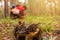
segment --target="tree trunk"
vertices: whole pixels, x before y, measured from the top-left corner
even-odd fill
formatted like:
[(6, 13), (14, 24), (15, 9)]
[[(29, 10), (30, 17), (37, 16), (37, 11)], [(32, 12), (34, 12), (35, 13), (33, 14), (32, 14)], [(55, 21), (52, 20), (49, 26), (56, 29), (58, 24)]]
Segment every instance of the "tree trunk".
[(39, 0), (31, 0), (33, 1), (29, 0), (28, 1), (30, 10), (32, 15), (34, 15), (39, 16), (40, 14), (41, 5), (40, 4), (41, 1)]
[(54, 8), (54, 16), (57, 15), (56, 12), (56, 1), (54, 0), (55, 5)]
[(4, 11), (5, 19), (8, 15), (8, 0), (4, 0)]

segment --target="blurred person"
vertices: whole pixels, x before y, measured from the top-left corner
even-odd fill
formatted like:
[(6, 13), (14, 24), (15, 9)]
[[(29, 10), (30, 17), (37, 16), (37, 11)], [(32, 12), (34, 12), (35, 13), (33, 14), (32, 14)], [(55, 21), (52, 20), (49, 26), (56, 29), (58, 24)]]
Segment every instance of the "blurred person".
[(23, 18), (25, 15), (24, 11), (26, 10), (26, 6), (22, 5), (24, 4), (20, 2), (20, 3), (21, 4), (16, 6), (18, 10), (21, 10), (19, 11), (23, 14), (20, 14)]
[(21, 10), (19, 10), (14, 6), (12, 6), (10, 16), (14, 18), (18, 18), (20, 16), (18, 16), (20, 11)]
[(11, 14), (11, 17), (17, 18), (21, 18), (22, 15), (22, 11), (17, 8), (16, 6), (12, 6), (10, 16)]

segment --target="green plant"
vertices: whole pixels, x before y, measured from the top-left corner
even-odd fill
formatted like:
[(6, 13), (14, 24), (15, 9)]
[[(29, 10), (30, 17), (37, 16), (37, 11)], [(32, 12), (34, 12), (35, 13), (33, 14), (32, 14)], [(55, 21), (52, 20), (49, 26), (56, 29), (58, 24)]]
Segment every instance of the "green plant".
[(55, 28), (55, 27), (53, 23), (51, 22), (52, 23), (44, 24), (42, 25), (41, 28), (43, 32), (48, 33), (56, 29)]

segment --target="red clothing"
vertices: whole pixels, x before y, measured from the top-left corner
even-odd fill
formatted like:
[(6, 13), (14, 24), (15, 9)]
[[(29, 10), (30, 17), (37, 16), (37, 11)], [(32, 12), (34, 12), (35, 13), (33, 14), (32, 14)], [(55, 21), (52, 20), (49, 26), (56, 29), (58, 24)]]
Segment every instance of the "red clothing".
[(22, 6), (17, 6), (17, 10), (18, 8), (21, 12), (22, 10), (22, 16), (24, 16), (24, 12), (25, 8)]

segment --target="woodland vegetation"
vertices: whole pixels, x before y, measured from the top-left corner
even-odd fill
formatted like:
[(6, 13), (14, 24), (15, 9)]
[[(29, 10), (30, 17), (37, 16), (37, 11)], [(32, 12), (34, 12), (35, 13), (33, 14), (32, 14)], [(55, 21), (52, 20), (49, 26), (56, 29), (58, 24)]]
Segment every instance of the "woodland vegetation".
[[(24, 21), (25, 22), (26, 27), (30, 26), (31, 24), (37, 24), (40, 23), (40, 25), (38, 25), (39, 29), (41, 29), (41, 31), (43, 31), (41, 32), (42, 36), (41, 35), (42, 39), (44, 39), (45, 40), (44, 37), (46, 37), (46, 39), (52, 40), (52, 35), (53, 37), (56, 37), (56, 40), (60, 40), (60, 3), (59, 2), (60, 2), (60, 0), (25, 0), (24, 4), (27, 7), (27, 10), (25, 11), (25, 15), (23, 19), (18, 18), (18, 19), (12, 19), (10, 18), (11, 4), (15, 4), (16, 5), (20, 3), (18, 0), (0, 0), (0, 2), (4, 1), (4, 6), (3, 5), (0, 6), (0, 40), (15, 40), (14, 33), (13, 32), (17, 25), (19, 26), (18, 24), (19, 21), (21, 21), (21, 22)], [(1, 5), (2, 3), (0, 3)], [(9, 5), (10, 2), (10, 5)], [(42, 32), (44, 32), (42, 33)]]

